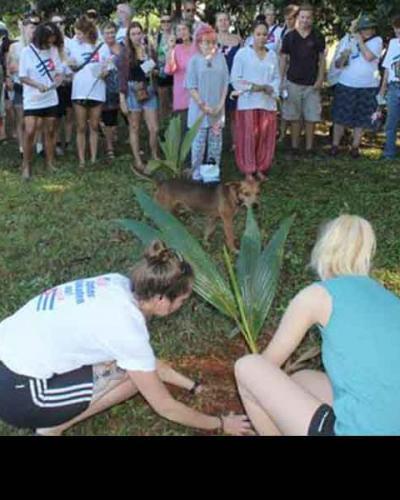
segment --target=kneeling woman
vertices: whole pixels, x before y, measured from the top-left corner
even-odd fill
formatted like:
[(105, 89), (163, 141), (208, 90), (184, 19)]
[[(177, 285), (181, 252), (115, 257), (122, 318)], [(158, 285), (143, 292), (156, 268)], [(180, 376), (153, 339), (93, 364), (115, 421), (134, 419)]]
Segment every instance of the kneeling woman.
[(67, 283), (50, 289), (33, 299), (13, 315), (5, 319), (0, 325), (0, 419), (16, 427), (36, 429), (39, 435), (60, 435), (72, 425), (130, 398), (139, 392), (160, 416), (184, 425), (209, 430), (220, 429), (230, 434), (246, 434), (252, 432), (245, 416), (209, 416), (194, 410), (175, 400), (164, 385), (162, 381), (196, 392), (197, 384), (154, 357), (145, 320), (151, 316), (167, 316), (179, 309), (191, 293), (194, 276), (190, 265), (166, 248), (161, 242), (155, 241), (146, 251), (142, 260), (135, 265), (131, 280), (119, 274), (109, 274)]
[(265, 180), (265, 176), (271, 166), (275, 154), (277, 121), (277, 98), (279, 94), (280, 81), (278, 57), (274, 51), (266, 48), (268, 29), (265, 23), (256, 22), (253, 29), (253, 46), (240, 49), (234, 59), (231, 75), (231, 79), (233, 86), (239, 95), (235, 123), (235, 149), (236, 161), (241, 172), (248, 178), (255, 176), (260, 180)]
[[(268, 435), (400, 435), (400, 371), (398, 361), (400, 357), (400, 299), (369, 276), (371, 262), (375, 249), (375, 235), (368, 221), (356, 216), (344, 215), (328, 223), (312, 252), (311, 264), (322, 280), (302, 290), (291, 302), (272, 341), (262, 355), (250, 355), (239, 360), (235, 366), (239, 390), (248, 415), (259, 434)], [(302, 370), (289, 377), (281, 368), (313, 325), (318, 325), (322, 335), (322, 360), (327, 373), (311, 370)]]

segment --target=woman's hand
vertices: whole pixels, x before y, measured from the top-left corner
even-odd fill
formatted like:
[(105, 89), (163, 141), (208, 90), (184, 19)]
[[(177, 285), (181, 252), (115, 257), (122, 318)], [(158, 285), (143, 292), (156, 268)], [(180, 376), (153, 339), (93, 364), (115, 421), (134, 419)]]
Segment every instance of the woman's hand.
[(256, 435), (247, 416), (242, 414), (243, 415), (237, 415), (230, 413), (229, 415), (221, 417), (223, 424), (222, 430), (224, 434), (239, 436), (246, 435)]
[(46, 85), (39, 83), (38, 85), (37, 83), (37, 89), (40, 91), (38, 92), (44, 93), (48, 91), (48, 87)]
[(268, 95), (272, 95), (274, 92), (274, 88), (272, 86), (268, 85), (264, 85), (264, 92)]
[(126, 117), (129, 113), (127, 105), (125, 96), (120, 96), (120, 108), (122, 113), (123, 113)]

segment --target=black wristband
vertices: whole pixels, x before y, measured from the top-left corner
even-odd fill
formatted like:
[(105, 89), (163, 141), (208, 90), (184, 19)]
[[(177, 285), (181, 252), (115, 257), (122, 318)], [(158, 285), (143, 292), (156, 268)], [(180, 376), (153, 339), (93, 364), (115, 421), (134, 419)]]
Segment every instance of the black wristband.
[(197, 388), (201, 385), (201, 382), (199, 380), (195, 380), (194, 384), (190, 390), (189, 389), (189, 393), (192, 395), (195, 395), (195, 392)]

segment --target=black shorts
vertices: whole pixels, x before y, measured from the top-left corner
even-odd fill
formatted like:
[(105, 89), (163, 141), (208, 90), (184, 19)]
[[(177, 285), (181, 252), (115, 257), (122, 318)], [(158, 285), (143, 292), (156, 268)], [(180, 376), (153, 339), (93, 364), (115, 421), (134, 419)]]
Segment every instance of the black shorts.
[(59, 100), (59, 117), (65, 116), (67, 108), (72, 108), (72, 102), (71, 98), (72, 92), (72, 83), (68, 83), (57, 88), (57, 92)]
[(102, 113), (102, 120), (105, 126), (108, 127), (114, 127), (118, 125), (118, 116), (119, 110), (117, 109), (113, 109), (111, 110), (103, 110)]
[(84, 366), (76, 370), (55, 376), (49, 379), (38, 379), (17, 374), (11, 371), (0, 361), (0, 419), (9, 424), (16, 427), (33, 429), (47, 427), (54, 427), (70, 420), (87, 409), (92, 399), (93, 393), (93, 366)]
[(103, 102), (95, 100), (89, 99), (75, 99), (71, 101), (73, 102), (71, 103), (87, 108), (92, 108), (103, 104)]
[(316, 411), (311, 421), (308, 432), (308, 436), (335, 436), (334, 427), (336, 418), (333, 411), (332, 407), (326, 404), (322, 404)]
[(58, 117), (59, 109), (58, 104), (57, 106), (53, 106), (45, 108), (39, 109), (24, 110), (24, 117), (30, 116), (48, 118), (56, 118)]

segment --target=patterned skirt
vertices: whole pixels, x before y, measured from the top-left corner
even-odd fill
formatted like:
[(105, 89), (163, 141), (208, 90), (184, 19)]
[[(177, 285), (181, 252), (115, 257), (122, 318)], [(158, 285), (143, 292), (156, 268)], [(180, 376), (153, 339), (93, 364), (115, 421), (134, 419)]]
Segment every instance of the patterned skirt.
[(357, 127), (357, 128), (370, 129), (374, 127), (371, 122), (371, 118), (377, 107), (376, 96), (378, 92), (379, 88), (355, 88), (346, 86), (341, 84), (336, 84), (335, 89), (332, 110), (332, 118), (334, 123), (352, 128)]

